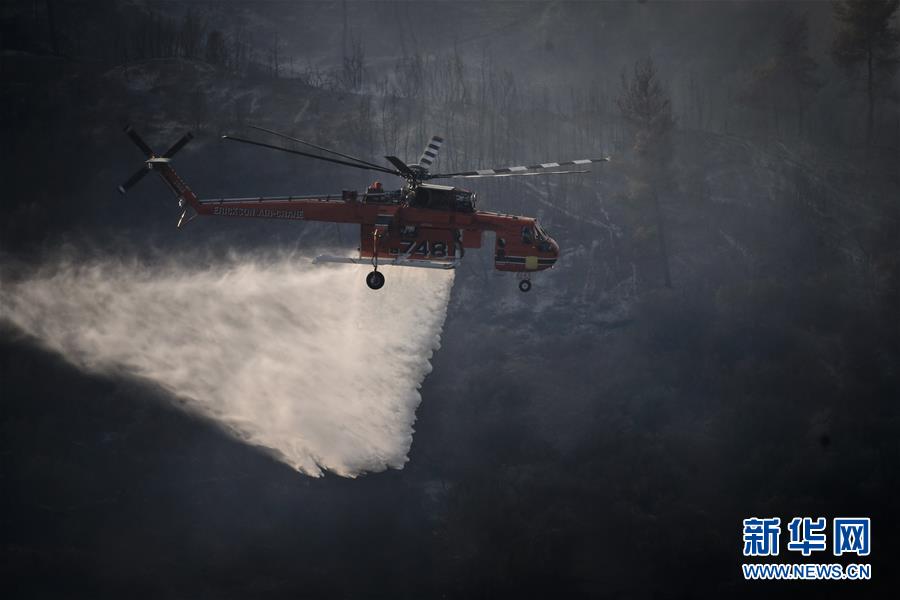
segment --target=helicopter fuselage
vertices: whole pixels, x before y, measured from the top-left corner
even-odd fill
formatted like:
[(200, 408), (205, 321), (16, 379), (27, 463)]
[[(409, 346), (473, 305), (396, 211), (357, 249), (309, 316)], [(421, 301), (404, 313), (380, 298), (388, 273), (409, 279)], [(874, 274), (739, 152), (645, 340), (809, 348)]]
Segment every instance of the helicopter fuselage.
[[(459, 188), (422, 185), (411, 195), (408, 189), (374, 193), (344, 192), (340, 195), (205, 199), (197, 201), (196, 210), (199, 215), (352, 223), (360, 224), (360, 258), (379, 258), (386, 260), (402, 257), (410, 261), (454, 262), (460, 259), (467, 249), (481, 248), (484, 232), (495, 232), (494, 262), (497, 271), (528, 272), (546, 270), (554, 265), (559, 255), (559, 245), (544, 232), (534, 218), (522, 216), (474, 210), (475, 195)], [(422, 203), (423, 192), (443, 191), (453, 201)]]

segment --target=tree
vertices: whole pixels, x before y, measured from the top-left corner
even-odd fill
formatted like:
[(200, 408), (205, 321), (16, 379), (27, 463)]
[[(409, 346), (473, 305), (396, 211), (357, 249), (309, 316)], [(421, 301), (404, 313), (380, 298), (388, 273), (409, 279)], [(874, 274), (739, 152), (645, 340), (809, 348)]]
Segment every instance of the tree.
[(56, 26), (56, 22), (54, 16), (54, 8), (52, 0), (46, 0), (46, 8), (49, 34), (52, 52), (56, 56), (60, 56), (59, 42), (58, 41), (59, 38)]
[(833, 60), (851, 74), (855, 75), (860, 67), (865, 67), (865, 87), (867, 102), (866, 141), (870, 148), (873, 141), (875, 100), (877, 95), (887, 93), (900, 61), (897, 50), (900, 43), (900, 32), (893, 22), (900, 0), (840, 0), (833, 5), (833, 16), (839, 27), (833, 42), (831, 52)]
[(279, 37), (277, 31), (272, 37), (271, 45), (268, 52), (269, 68), (270, 75), (276, 79), (280, 77), (280, 70), (281, 58), (279, 53), (280, 43)]
[(186, 58), (197, 58), (198, 56), (205, 27), (200, 18), (190, 8), (184, 16), (180, 32), (179, 33), (179, 38), (182, 56)]
[(784, 111), (796, 113), (798, 135), (802, 134), (804, 112), (812, 97), (822, 87), (823, 82), (814, 75), (819, 65), (809, 54), (809, 30), (808, 15), (788, 13), (782, 24), (779, 33), (775, 55), (765, 63), (755, 68), (747, 86), (739, 98), (745, 105), (765, 111), (773, 110), (777, 131), (779, 127), (779, 114)]
[(631, 78), (622, 72), (622, 89), (617, 104), (623, 117), (635, 130), (634, 150), (642, 166), (643, 175), (647, 183), (655, 215), (660, 256), (666, 288), (672, 287), (664, 222), (657, 190), (667, 174), (667, 166), (671, 153), (671, 132), (674, 127), (671, 102), (667, 93), (658, 78), (656, 68), (650, 57), (636, 61)]
[(208, 107), (205, 95), (199, 89), (195, 89), (188, 97), (188, 109), (189, 117), (193, 125), (193, 129), (198, 130), (203, 128), (207, 120), (208, 114)]
[(341, 78), (342, 88), (348, 91), (359, 91), (362, 87), (365, 71), (365, 51), (361, 41), (355, 37), (350, 43), (350, 53), (344, 53), (343, 60)]
[(220, 30), (213, 30), (207, 35), (205, 57), (207, 62), (218, 67), (225, 67), (227, 60), (227, 47), (224, 36)]

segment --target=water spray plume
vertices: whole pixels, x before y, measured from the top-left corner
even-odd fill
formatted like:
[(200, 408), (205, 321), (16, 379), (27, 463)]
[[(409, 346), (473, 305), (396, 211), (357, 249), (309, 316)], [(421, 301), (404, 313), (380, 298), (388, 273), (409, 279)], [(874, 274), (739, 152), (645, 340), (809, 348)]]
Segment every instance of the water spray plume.
[(420, 384), (429, 371), (432, 352), (437, 349), (453, 278), (452, 273), (420, 269), (391, 268), (386, 286), (376, 294), (364, 286), (364, 266), (323, 267), (311, 265), (307, 257), (279, 256), (266, 258), (232, 257), (213, 267), (185, 267), (191, 261), (166, 262), (153, 266), (107, 259), (78, 262), (60, 259), (27, 278), (11, 279), (0, 285), (0, 307), (4, 318), (82, 370), (112, 375), (124, 373), (154, 382), (178, 398), (188, 409), (212, 419), (247, 443), (260, 446), (299, 471), (318, 477), (324, 469), (346, 476), (404, 466), (411, 443)]

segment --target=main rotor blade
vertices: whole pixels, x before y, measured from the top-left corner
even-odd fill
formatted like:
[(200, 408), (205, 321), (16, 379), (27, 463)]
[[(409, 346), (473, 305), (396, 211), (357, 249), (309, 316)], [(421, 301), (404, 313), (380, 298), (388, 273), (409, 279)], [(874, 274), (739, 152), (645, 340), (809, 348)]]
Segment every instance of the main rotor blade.
[(408, 179), (416, 179), (416, 174), (401, 160), (395, 156), (384, 156), (388, 161), (397, 168), (399, 174), (404, 177)]
[(193, 135), (189, 132), (188, 132), (163, 154), (163, 158), (170, 158), (183, 148), (187, 143), (193, 139)]
[(434, 134), (426, 146), (419, 160), (419, 166), (428, 171), (437, 157), (437, 155), (445, 139)]
[(313, 154), (256, 141), (233, 136), (223, 135), (221, 139), (234, 141), (258, 146), (307, 157), (366, 170), (372, 170), (394, 175), (400, 175), (400, 171), (391, 170), (384, 167), (376, 166), (364, 166), (359, 164)]
[(471, 175), (464, 175), (438, 176), (436, 177), (457, 178), (477, 178), (500, 177), (533, 176), (538, 176), (556, 174), (574, 174), (587, 173), (592, 172), (589, 170), (567, 170), (563, 171), (549, 171), (527, 172), (505, 173)]
[(334, 154), (343, 158), (356, 161), (370, 167), (382, 169), (385, 168), (381, 165), (379, 165), (348, 155), (302, 140), (276, 131), (261, 127), (252, 125), (248, 125), (248, 127), (261, 131), (289, 140), (317, 149)]
[(593, 159), (582, 159), (570, 161), (542, 163), (534, 165), (509, 167), (477, 170), (461, 172), (429, 175), (427, 179), (439, 178), (462, 177), (493, 176), (512, 174), (525, 174), (529, 171), (543, 170), (548, 169), (570, 166), (579, 166), (594, 163), (610, 161), (608, 157)]
[(146, 164), (137, 171), (127, 180), (118, 188), (121, 194), (125, 194), (128, 190), (141, 180), (150, 170)]

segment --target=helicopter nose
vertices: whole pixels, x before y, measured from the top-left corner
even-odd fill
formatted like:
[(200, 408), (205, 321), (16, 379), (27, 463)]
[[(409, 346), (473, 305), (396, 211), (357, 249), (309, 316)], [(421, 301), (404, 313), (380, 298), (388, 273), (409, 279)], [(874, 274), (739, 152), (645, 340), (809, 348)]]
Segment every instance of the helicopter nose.
[(559, 246), (556, 241), (551, 238), (548, 239), (549, 245), (549, 250), (552, 255), (552, 258), (546, 259), (545, 268), (552, 268), (556, 263), (559, 256), (560, 251)]

